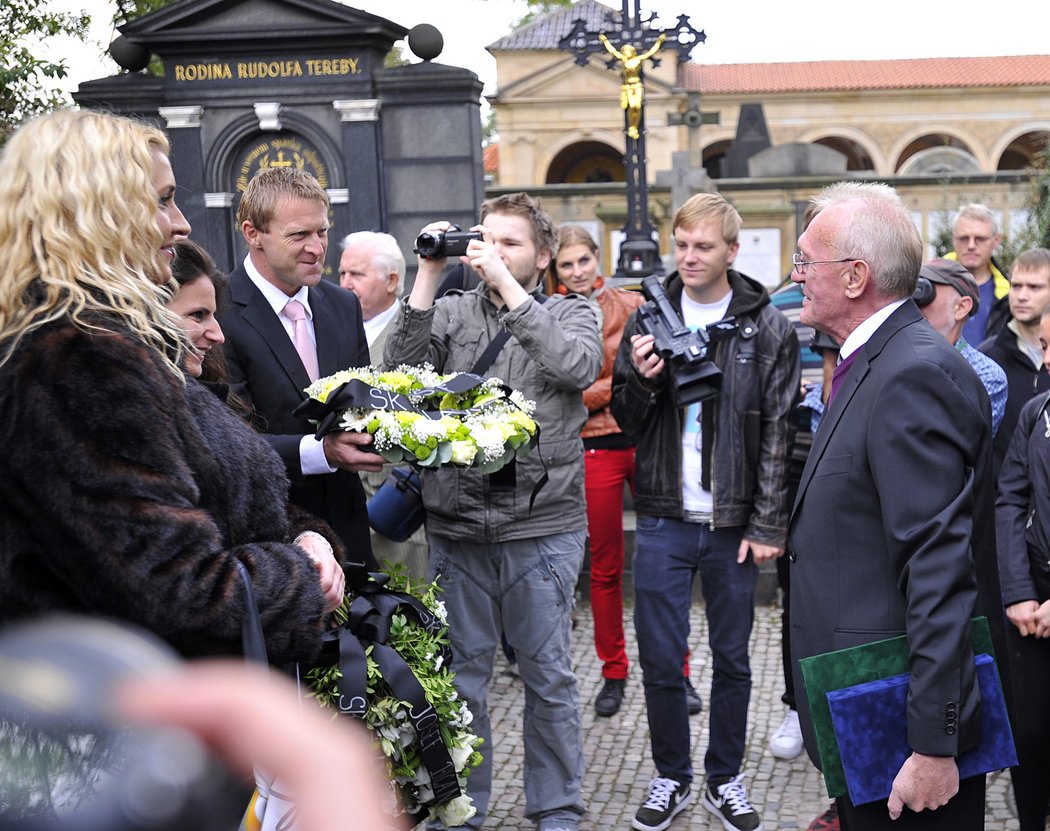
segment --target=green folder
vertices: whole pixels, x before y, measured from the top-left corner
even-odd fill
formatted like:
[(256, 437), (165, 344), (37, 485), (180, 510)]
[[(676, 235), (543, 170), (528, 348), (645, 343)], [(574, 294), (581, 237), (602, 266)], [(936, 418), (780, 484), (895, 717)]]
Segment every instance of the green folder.
[[(799, 663), (817, 743), (818, 753), (828, 795), (833, 798), (847, 795), (847, 785), (826, 694), (830, 691), (910, 672), (908, 643), (904, 635), (857, 646), (825, 653), (801, 659)], [(974, 654), (986, 653), (995, 657), (987, 618), (982, 616), (972, 621), (971, 638)]]

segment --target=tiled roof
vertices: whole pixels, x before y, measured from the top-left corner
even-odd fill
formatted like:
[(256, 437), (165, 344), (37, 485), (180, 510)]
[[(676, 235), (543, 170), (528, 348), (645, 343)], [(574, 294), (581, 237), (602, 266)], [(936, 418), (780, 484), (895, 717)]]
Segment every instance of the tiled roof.
[[(1050, 55), (938, 58), (852, 61), (826, 61), (748, 64), (708, 64), (688, 63), (682, 66), (682, 84), (687, 89), (709, 94), (737, 94), (855, 90), (1040, 86), (1050, 85)], [(540, 17), (488, 46), (488, 50), (557, 50), (559, 41), (568, 33), (576, 19), (582, 17), (591, 31), (608, 27), (619, 17), (619, 11), (594, 0), (581, 0), (570, 6)]]
[(495, 141), (483, 148), (483, 172), (486, 174), (494, 174), (498, 173), (499, 167), (499, 142)]
[(608, 28), (611, 22), (619, 17), (619, 10), (615, 10), (594, 0), (581, 0), (570, 7), (563, 8), (538, 18), (488, 46), (488, 50), (505, 50), (558, 49), (558, 43), (571, 29), (575, 20), (582, 17), (587, 24), (588, 29), (596, 31)]
[(690, 63), (683, 66), (683, 87), (707, 94), (778, 93), (853, 90), (1042, 86), (1050, 85), (1050, 55), (977, 57), (863, 61), (832, 61), (787, 63), (710, 65)]

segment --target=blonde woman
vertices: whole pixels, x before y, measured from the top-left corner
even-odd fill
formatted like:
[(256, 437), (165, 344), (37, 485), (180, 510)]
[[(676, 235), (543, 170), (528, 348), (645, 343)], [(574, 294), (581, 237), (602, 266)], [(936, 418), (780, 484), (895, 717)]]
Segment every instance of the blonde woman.
[(319, 650), (324, 616), (343, 586), (323, 585), (317, 570), (331, 574), (332, 545), (315, 532), (294, 540), (285, 509), (287, 484), (279, 458), (216, 397), (181, 371), (187, 336), (164, 304), (171, 300), (173, 247), (191, 231), (175, 200), (175, 187), (165, 135), (147, 125), (102, 113), (62, 111), (29, 121), (8, 140), (0, 160), (0, 504), (0, 624), (43, 611), (61, 610), (122, 618), (157, 633), (186, 655), (238, 654), (245, 601), (236, 562), (244, 562), (253, 580), (271, 661), (281, 664), (313, 658)]

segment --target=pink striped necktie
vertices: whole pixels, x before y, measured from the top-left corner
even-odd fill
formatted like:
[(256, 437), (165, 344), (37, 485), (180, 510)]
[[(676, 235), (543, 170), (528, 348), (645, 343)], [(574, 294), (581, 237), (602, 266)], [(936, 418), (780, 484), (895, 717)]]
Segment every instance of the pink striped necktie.
[(311, 381), (316, 381), (319, 376), (319, 371), (316, 350), (309, 333), (306, 321), (306, 309), (300, 301), (291, 298), (280, 313), (292, 322), (292, 340)]

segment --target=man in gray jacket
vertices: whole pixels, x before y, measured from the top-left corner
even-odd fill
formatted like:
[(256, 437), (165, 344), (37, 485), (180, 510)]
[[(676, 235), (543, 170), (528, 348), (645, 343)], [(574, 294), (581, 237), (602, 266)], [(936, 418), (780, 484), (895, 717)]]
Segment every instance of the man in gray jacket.
[[(540, 280), (552, 256), (556, 240), (553, 220), (531, 197), (520, 193), (487, 200), (481, 209), (480, 240), (470, 241), (463, 259), (483, 280), (473, 291), (454, 291), (434, 301), (446, 260), (420, 258), (416, 280), (385, 349), (385, 365), (430, 363), (441, 373), (470, 371), (502, 329), (511, 334), (484, 374), (499, 378), (537, 404), (534, 417), (540, 428), (538, 445), (530, 455), (489, 476), (473, 468), (447, 467), (424, 471), (423, 490), (432, 576), (439, 579), (448, 613), (458, 687), (474, 715), (474, 731), (484, 739), (482, 766), (469, 777), (468, 791), (478, 811), (467, 827), (482, 828), (488, 808), (493, 748), (487, 705), (487, 689), (502, 631), (515, 651), (525, 689), (524, 730), (526, 813), (541, 831), (575, 831), (585, 810), (581, 792), (583, 764), (579, 698), (570, 655), (571, 608), (586, 535), (583, 458), (580, 431), (587, 417), (581, 394), (598, 375), (602, 361), (601, 321), (597, 306), (576, 295), (544, 298)], [(439, 221), (423, 228), (425, 232), (445, 231), (449, 223)]]

